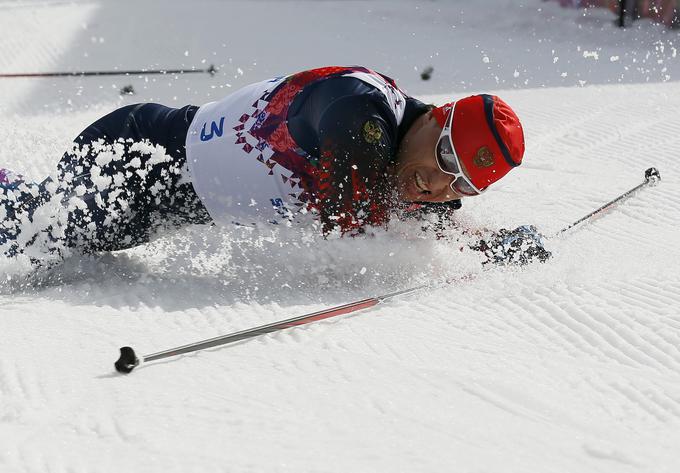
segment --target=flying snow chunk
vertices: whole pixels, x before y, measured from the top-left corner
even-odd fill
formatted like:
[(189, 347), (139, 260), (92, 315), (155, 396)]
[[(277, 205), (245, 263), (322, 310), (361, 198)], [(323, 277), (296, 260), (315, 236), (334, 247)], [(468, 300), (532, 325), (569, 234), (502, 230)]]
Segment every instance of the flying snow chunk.
[(610, 62), (615, 62), (619, 60), (619, 56), (611, 56), (610, 58)]

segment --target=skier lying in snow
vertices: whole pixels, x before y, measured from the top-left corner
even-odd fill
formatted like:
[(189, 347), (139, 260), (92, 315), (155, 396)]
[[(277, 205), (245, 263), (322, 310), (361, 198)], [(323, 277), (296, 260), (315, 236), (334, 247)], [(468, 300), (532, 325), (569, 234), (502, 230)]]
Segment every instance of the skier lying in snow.
[[(252, 84), (216, 102), (176, 109), (150, 103), (125, 106), (91, 124), (75, 140), (73, 148), (57, 163), (58, 177), (36, 184), (0, 169), (0, 212), (4, 212), (0, 236), (6, 256), (24, 253), (37, 263), (48, 257), (60, 258), (73, 250), (81, 253), (120, 250), (146, 243), (159, 229), (212, 222), (250, 224), (260, 221), (294, 223), (311, 218), (322, 232), (361, 233), (368, 226), (385, 226), (396, 208), (406, 209), (410, 215), (434, 211), (443, 216), (460, 207), (460, 198), (478, 195), (522, 162), (525, 140), (519, 119), (508, 105), (496, 96), (473, 95), (435, 108), (404, 94), (391, 79), (364, 67), (326, 67)], [(521, 227), (513, 231), (503, 230), (472, 247), (485, 252), (491, 261), (524, 263), (536, 257), (542, 261), (549, 257), (533, 227)]]

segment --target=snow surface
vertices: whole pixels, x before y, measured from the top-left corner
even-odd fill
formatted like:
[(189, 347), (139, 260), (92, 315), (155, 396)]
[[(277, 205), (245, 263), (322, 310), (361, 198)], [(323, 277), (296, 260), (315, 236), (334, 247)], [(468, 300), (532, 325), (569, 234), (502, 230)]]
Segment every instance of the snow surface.
[[(0, 72), (216, 65), (221, 71), (214, 79), (203, 75), (72, 79), (0, 79), (0, 165), (39, 179), (49, 173), (72, 138), (93, 119), (119, 105), (152, 99), (170, 104), (203, 103), (253, 81), (318, 65), (360, 63), (392, 75), (409, 92), (435, 104), (476, 90), (498, 93), (518, 111), (527, 132), (526, 162), (484, 196), (466, 201), (459, 215), (464, 225), (493, 228), (535, 223), (547, 236), (642, 181), (645, 168), (658, 166), (663, 179), (595, 221), (549, 243), (554, 259), (522, 270), (482, 270), (477, 256), (403, 227), (365, 239), (324, 239), (286, 229), (194, 228), (156, 240), (146, 247), (90, 259), (72, 259), (53, 271), (31, 279), (17, 262), (0, 262), (0, 472), (280, 472), (413, 471), (518, 472), (675, 472), (680, 468), (680, 251), (676, 234), (680, 215), (679, 155), (680, 63), (676, 56), (677, 34), (643, 21), (626, 32), (615, 29), (606, 10), (581, 13), (538, 1), (224, 1), (4, 1), (0, 1)], [(130, 344), (144, 354), (353, 300), (464, 275), (470, 276), (447, 287), (396, 299), (368, 311), (148, 365), (123, 378), (111, 370), (119, 346)], [(422, 81), (418, 73), (428, 65), (435, 67), (431, 81)], [(117, 90), (131, 83), (138, 95), (121, 97)]]

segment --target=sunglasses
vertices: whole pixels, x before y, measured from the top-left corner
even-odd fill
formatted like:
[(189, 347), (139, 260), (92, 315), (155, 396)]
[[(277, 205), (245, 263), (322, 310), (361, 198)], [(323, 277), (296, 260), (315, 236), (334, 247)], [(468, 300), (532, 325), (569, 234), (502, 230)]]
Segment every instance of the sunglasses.
[(439, 137), (435, 150), (435, 155), (438, 166), (442, 172), (455, 177), (450, 184), (451, 189), (459, 195), (470, 196), (475, 196), (483, 193), (486, 189), (481, 190), (476, 187), (464, 173), (460, 160), (455, 151), (451, 138), (451, 132), (455, 106), (455, 102), (450, 111), (445, 124)]

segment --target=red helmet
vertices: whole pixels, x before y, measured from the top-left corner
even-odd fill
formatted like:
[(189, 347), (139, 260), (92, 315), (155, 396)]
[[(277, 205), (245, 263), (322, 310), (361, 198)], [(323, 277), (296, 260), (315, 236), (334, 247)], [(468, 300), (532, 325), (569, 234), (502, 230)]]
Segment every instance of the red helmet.
[(520, 165), (525, 149), (525, 144), (523, 130), (519, 119), (512, 109), (499, 97), (484, 94), (467, 97), (435, 108), (432, 112), (439, 124), (444, 128), (453, 109), (453, 116), (450, 125), (449, 137), (454, 150), (472, 184), (481, 191), (507, 174), (511, 169)]

